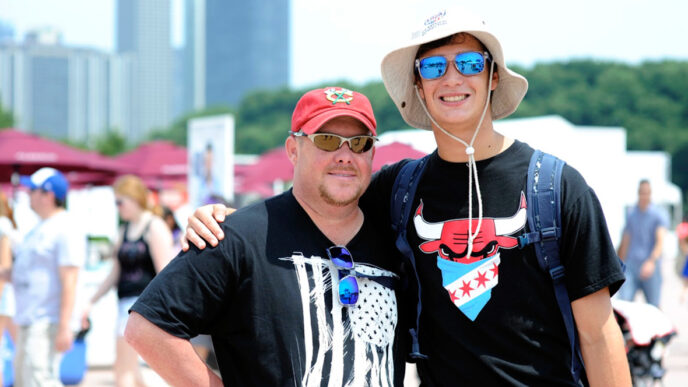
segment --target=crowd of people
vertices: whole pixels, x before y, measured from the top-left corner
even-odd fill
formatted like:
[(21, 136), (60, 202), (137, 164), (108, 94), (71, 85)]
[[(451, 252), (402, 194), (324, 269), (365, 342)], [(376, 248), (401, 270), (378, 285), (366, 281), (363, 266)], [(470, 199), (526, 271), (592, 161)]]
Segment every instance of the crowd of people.
[[(77, 275), (84, 265), (87, 248), (86, 230), (65, 210), (69, 184), (63, 173), (53, 168), (42, 168), (31, 175), (21, 177), (21, 185), (29, 190), (30, 207), (39, 217), (38, 223), (22, 237), (18, 233), (12, 209), (6, 196), (0, 193), (0, 323), (0, 327), (15, 344), (14, 361), (14, 386), (61, 386), (59, 369), (63, 354), (71, 348), (77, 331), (89, 330), (91, 306), (114, 288), (118, 299), (116, 331), (116, 353), (114, 367), (116, 386), (144, 385), (138, 355), (122, 337), (128, 318), (128, 310), (151, 280), (179, 252), (179, 228), (174, 219), (169, 220), (170, 209), (151, 206), (151, 194), (141, 179), (132, 175), (123, 176), (114, 181), (113, 188), (120, 225), (110, 272), (92, 295), (77, 295)], [(82, 309), (81, 327), (75, 327), (72, 323), (77, 296), (88, 299)], [(206, 345), (198, 347), (199, 351), (207, 351)]]
[[(409, 126), (433, 131), (438, 149), (425, 159), (415, 192), (397, 197), (398, 180), (408, 159), (371, 174), (378, 125), (368, 97), (340, 86), (308, 90), (296, 104), (284, 148), (295, 169), (292, 190), (235, 211), (222, 205), (208, 205), (195, 211), (183, 236), (171, 213), (156, 214), (149, 206), (149, 191), (137, 176), (121, 176), (113, 185), (120, 223), (112, 269), (83, 309), (82, 326), (88, 326), (91, 306), (114, 288), (118, 297), (115, 374), (118, 386), (143, 385), (138, 355), (171, 385), (403, 385), (407, 360), (416, 363), (422, 385), (486, 385), (627, 386), (632, 384), (622, 336), (612, 309), (612, 295), (632, 301), (640, 288), (650, 304), (659, 305), (661, 281), (659, 267), (667, 221), (650, 201), (650, 182), (640, 181), (637, 207), (631, 212), (617, 253), (595, 194), (575, 168), (565, 164), (561, 175), (560, 222), (555, 230), (574, 327), (568, 331), (552, 287), (552, 277), (539, 266), (534, 247), (518, 245), (520, 237), (534, 231), (526, 218), (529, 164), (535, 149), (494, 130), (493, 121), (513, 114), (527, 91), (527, 80), (507, 66), (499, 39), (482, 19), (462, 9), (446, 9), (423, 16), (409, 28), (408, 41), (383, 57), (381, 74), (390, 97)], [(64, 209), (69, 183), (59, 171), (45, 167), (20, 181), (30, 189), (31, 207), (42, 220), (21, 242), (17, 240), (12, 212), (5, 197), (0, 196), (0, 328), (6, 328), (17, 343), (15, 386), (60, 386), (57, 364), (74, 339), (69, 323), (75, 302), (76, 276), (85, 259), (85, 234)], [(390, 215), (401, 201), (407, 202), (408, 223), (394, 231)], [(211, 337), (220, 373), (205, 362)], [(682, 253), (688, 254), (688, 231), (681, 238)]]

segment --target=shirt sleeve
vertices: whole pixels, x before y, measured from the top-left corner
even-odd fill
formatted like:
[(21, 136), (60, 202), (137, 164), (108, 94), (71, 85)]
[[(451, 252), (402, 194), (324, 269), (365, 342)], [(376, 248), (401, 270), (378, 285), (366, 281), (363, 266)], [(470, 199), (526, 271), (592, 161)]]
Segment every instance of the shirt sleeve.
[(131, 309), (171, 335), (185, 339), (189, 339), (199, 334), (210, 334), (212, 324), (222, 312), (224, 305), (231, 300), (237, 275), (232, 263), (227, 259), (223, 245), (234, 237), (228, 235), (218, 247), (201, 250), (194, 248), (177, 256), (160, 272), (146, 288)]
[(624, 280), (623, 269), (612, 243), (600, 202), (592, 189), (587, 184), (579, 173), (571, 168), (566, 168), (563, 188), (562, 219), (561, 260), (566, 269), (566, 280), (570, 298), (574, 300), (608, 287), (611, 295), (616, 292)]
[(87, 249), (86, 236), (82, 229), (76, 225), (68, 225), (64, 230), (60, 230), (62, 234), (57, 240), (58, 264), (60, 266), (69, 266), (82, 267), (84, 264), (86, 259)]
[(660, 208), (658, 211), (658, 222), (657, 227), (662, 227), (668, 229), (669, 227), (669, 215), (664, 209)]

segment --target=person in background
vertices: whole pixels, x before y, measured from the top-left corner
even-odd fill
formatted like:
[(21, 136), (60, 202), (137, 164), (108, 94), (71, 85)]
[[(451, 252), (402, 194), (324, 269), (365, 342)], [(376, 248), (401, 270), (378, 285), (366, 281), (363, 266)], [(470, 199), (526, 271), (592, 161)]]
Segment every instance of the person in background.
[(118, 314), (116, 338), (116, 356), (114, 368), (116, 383), (119, 387), (143, 386), (144, 382), (136, 352), (123, 338), (129, 309), (148, 284), (156, 275), (173, 257), (173, 245), (172, 234), (165, 221), (150, 210), (148, 204), (149, 192), (141, 179), (132, 175), (121, 176), (114, 184), (115, 201), (122, 224), (119, 231), (119, 237), (115, 247), (117, 258), (113, 263), (112, 270), (83, 309), (82, 324), (86, 328), (91, 307), (114, 286), (117, 290), (118, 302)]
[(41, 168), (30, 176), (21, 176), (20, 183), (30, 189), (30, 206), (40, 219), (38, 223), (13, 250), (16, 258), (11, 270), (11, 277), (18, 307), (14, 318), (18, 328), (15, 356), (15, 387), (44, 387), (61, 386), (59, 375), (59, 366), (63, 353), (70, 349), (74, 341), (74, 332), (70, 324), (75, 303), (78, 274), (85, 261), (86, 251), (86, 235), (81, 226), (66, 212), (66, 202), (69, 185), (63, 174), (54, 168)]
[(679, 299), (681, 303), (685, 302), (688, 295), (688, 217), (684, 217), (683, 221), (677, 226), (677, 235), (679, 246), (679, 253), (682, 257), (683, 264), (680, 272), (683, 285), (683, 288), (680, 294)]
[[(16, 238), (16, 223), (14, 219), (13, 213), (6, 195), (0, 191), (0, 270), (11, 270), (12, 262), (12, 245), (17, 243)], [(11, 283), (0, 279), (0, 348), (4, 337), (4, 332), (7, 331), (12, 340), (16, 340), (16, 326), (13, 322), (13, 318), (15, 314), (15, 303), (13, 287)], [(3, 371), (4, 362), (0, 356), (0, 386), (4, 386), (3, 381), (4, 372)]]
[(633, 208), (626, 221), (622, 239), (618, 251), (618, 255), (626, 263), (626, 281), (619, 291), (618, 298), (627, 301), (633, 301), (638, 290), (642, 290), (647, 302), (659, 308), (660, 301), (662, 280), (660, 267), (663, 245), (667, 227), (667, 220), (660, 208), (651, 203), (651, 186), (649, 180), (643, 179), (638, 186), (638, 198), (637, 205)]
[(172, 235), (173, 243), (173, 254), (177, 254), (177, 252), (181, 249), (179, 241), (181, 230), (175, 218), (174, 213), (170, 208), (166, 206), (162, 206), (162, 217), (169, 229)]

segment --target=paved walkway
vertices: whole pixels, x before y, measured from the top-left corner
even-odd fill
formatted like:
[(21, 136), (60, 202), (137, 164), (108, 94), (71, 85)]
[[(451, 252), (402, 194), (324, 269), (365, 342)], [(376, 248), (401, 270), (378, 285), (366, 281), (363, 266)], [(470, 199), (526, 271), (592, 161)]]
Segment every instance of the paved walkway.
[(662, 310), (669, 316), (674, 323), (678, 333), (668, 345), (664, 363), (667, 373), (664, 379), (664, 386), (669, 387), (681, 387), (688, 386), (688, 302), (680, 303), (679, 296), (682, 286), (681, 281), (674, 269), (676, 262), (672, 259), (666, 259), (662, 266), (663, 282), (661, 305)]

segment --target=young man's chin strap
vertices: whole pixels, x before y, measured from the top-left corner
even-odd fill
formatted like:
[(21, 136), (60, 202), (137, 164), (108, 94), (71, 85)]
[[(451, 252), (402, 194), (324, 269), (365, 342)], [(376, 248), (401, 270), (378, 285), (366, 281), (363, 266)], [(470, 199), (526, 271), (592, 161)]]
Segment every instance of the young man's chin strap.
[[(476, 163), (474, 154), (475, 150), (473, 145), (483, 121), (488, 108), (492, 90), (491, 89), (494, 65), (494, 61), (489, 61), (491, 62), (489, 75), (487, 96), (483, 110), (478, 124), (469, 143), (454, 135), (443, 128), (437, 123), (429, 112), (424, 101), (421, 97), (417, 85), (414, 84), (415, 93), (426, 114), (433, 124), (445, 134), (451, 138), (463, 144), (466, 148), (466, 153), (469, 157), (468, 166), (469, 170), (468, 175), (469, 186), (468, 195), (468, 238), (467, 257), (471, 256), (473, 245), (473, 241), (478, 235), (481, 227), (483, 216), (483, 208)], [(472, 181), (475, 180), (478, 203), (478, 223), (474, 234), (472, 231)]]

